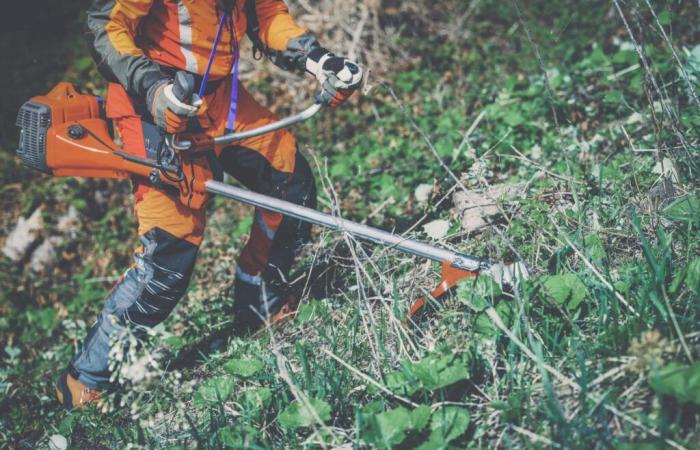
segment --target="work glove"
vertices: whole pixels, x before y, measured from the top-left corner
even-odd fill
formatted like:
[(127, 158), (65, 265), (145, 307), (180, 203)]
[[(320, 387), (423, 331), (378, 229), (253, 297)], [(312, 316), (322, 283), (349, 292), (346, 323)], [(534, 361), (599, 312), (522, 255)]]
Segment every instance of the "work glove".
[[(178, 77), (174, 83), (172, 79), (164, 79), (155, 83), (148, 89), (146, 99), (148, 108), (153, 118), (156, 125), (169, 134), (174, 134), (186, 131), (188, 121), (189, 117), (196, 115), (201, 103), (197, 96), (189, 92), (184, 92), (190, 87), (183, 87), (180, 82), (180, 73)], [(185, 103), (188, 99), (191, 103)]]
[(344, 57), (337, 56), (331, 52), (321, 47), (316, 47), (308, 55), (305, 65), (308, 72), (315, 76), (321, 85), (322, 91), (318, 98), (322, 103), (334, 107), (338, 106), (347, 100), (360, 87), (363, 76), (363, 71), (356, 63)]

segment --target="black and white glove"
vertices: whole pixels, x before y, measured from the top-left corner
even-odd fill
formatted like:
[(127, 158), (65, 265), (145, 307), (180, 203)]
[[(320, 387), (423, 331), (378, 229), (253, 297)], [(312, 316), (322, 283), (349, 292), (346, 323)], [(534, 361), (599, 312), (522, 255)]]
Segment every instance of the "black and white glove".
[(321, 46), (313, 34), (308, 32), (289, 41), (287, 49), (283, 51), (272, 52), (268, 55), (276, 65), (284, 69), (301, 72), (305, 71), (311, 73), (318, 80), (322, 87), (322, 93), (318, 96), (319, 101), (332, 107), (338, 106), (349, 98), (360, 87), (363, 76), (363, 71), (356, 63), (346, 58), (338, 56)]
[(191, 74), (181, 71), (176, 75), (175, 80), (165, 78), (155, 83), (147, 90), (146, 103), (156, 125), (169, 134), (180, 133), (186, 131), (188, 120), (197, 113), (202, 102), (197, 95), (193, 93), (194, 87), (194, 79)]
[(331, 52), (321, 47), (317, 47), (310, 52), (306, 60), (306, 71), (314, 75), (321, 85), (322, 89), (319, 99), (322, 103), (335, 107), (346, 101), (360, 87), (363, 76), (363, 71), (356, 63), (344, 57), (338, 56)]

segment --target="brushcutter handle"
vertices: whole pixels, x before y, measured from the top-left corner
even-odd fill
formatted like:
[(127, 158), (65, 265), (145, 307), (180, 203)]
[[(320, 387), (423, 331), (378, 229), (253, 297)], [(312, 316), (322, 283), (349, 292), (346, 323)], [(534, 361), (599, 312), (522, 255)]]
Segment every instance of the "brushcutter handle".
[(180, 101), (184, 103), (189, 103), (195, 91), (195, 82), (194, 75), (185, 71), (178, 71), (173, 81), (173, 95)]
[(170, 135), (166, 136), (166, 144), (172, 149), (179, 152), (209, 150), (216, 146), (222, 146), (249, 138), (258, 136), (278, 130), (308, 120), (317, 114), (324, 106), (317, 102), (312, 105), (301, 112), (263, 126), (249, 130), (227, 134), (214, 138), (194, 138), (190, 140), (178, 140), (176, 135)]

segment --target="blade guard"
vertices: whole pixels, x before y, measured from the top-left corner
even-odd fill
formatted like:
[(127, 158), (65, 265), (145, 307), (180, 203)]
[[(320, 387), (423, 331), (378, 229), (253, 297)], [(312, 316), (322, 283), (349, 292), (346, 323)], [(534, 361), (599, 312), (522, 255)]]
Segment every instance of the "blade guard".
[[(441, 279), (439, 285), (432, 290), (430, 294), (433, 298), (439, 298), (458, 283), (461, 280), (465, 278), (479, 276), (478, 272), (469, 271), (457, 268), (453, 266), (451, 261), (443, 261), (441, 269)], [(414, 302), (409, 309), (407, 316), (404, 320), (405, 325), (424, 308), (426, 301), (425, 297), (421, 297)]]

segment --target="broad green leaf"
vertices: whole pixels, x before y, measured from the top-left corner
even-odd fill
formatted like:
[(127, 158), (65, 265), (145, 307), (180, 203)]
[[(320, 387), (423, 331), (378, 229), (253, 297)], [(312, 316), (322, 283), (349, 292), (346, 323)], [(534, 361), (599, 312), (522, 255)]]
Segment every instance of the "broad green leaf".
[(666, 450), (667, 448), (666, 444), (662, 442), (631, 442), (627, 443), (623, 443), (617, 446), (615, 450)]
[(247, 412), (256, 417), (258, 416), (270, 406), (272, 398), (272, 391), (266, 387), (259, 388), (253, 389), (244, 392), (240, 398), (240, 402)]
[(362, 414), (372, 415), (373, 416), (379, 414), (384, 411), (385, 405), (383, 398), (370, 402), (361, 407), (360, 410)]
[(185, 346), (185, 342), (183, 338), (179, 336), (170, 336), (165, 339), (165, 341), (166, 345), (172, 349), (175, 350), (179, 350)]
[(414, 449), (416, 450), (458, 450), (457, 447), (452, 446), (441, 437), (439, 435), (431, 433), (428, 437), (428, 439), (421, 444)]
[(685, 366), (673, 361), (662, 368), (652, 372), (649, 377), (649, 382), (652, 388), (659, 394), (672, 396), (683, 403), (694, 403), (700, 406), (700, 362), (696, 363), (691, 366)]
[(223, 365), (224, 369), (229, 373), (244, 378), (248, 378), (254, 375), (264, 368), (264, 363), (256, 358), (246, 358), (244, 359), (231, 359)]
[(426, 405), (420, 405), (414, 409), (411, 413), (411, 429), (415, 431), (419, 431), (423, 429), (427, 425), (431, 415), (431, 410), (430, 406)]
[(94, 60), (89, 56), (85, 56), (74, 61), (73, 65), (75, 69), (79, 72), (84, 72), (91, 68), (94, 64)]
[(258, 430), (252, 427), (244, 425), (233, 425), (231, 426), (226, 426), (219, 431), (219, 437), (223, 445), (228, 448), (239, 449), (246, 449), (251, 448), (251, 444), (255, 442), (259, 433)]
[(576, 274), (570, 273), (548, 276), (543, 277), (543, 281), (544, 289), (554, 302), (565, 307), (570, 310), (575, 310), (585, 298), (587, 292), (587, 288)]
[(430, 355), (417, 363), (406, 363), (402, 364), (403, 372), (410, 378), (418, 380), (424, 389), (433, 390), (448, 386), (462, 380), (469, 378), (468, 363), (467, 354), (459, 354), (457, 355)]
[(388, 449), (392, 449), (403, 442), (409, 432), (421, 432), (428, 424), (431, 413), (430, 407), (426, 405), (422, 405), (411, 411), (403, 407), (399, 407), (377, 414), (373, 415), (368, 418), (369, 429), (364, 433), (366, 438), (378, 448)]
[(616, 52), (612, 59), (614, 63), (619, 64), (625, 64), (630, 65), (635, 64), (638, 60), (638, 54), (633, 50), (623, 50)]
[(659, 13), (658, 12), (657, 18), (660, 24), (664, 26), (667, 26), (671, 24), (671, 15), (669, 11), (665, 10)]
[(605, 246), (602, 239), (595, 235), (589, 235), (584, 238), (584, 242), (585, 248), (588, 254), (595, 262), (606, 260), (606, 253)]
[(442, 438), (445, 442), (449, 442), (463, 435), (466, 431), (470, 421), (470, 416), (467, 410), (463, 408), (450, 406), (443, 408), (433, 414), (430, 426), (432, 433)]
[(308, 398), (309, 406), (296, 400), (288, 405), (283, 412), (279, 414), (278, 421), (283, 428), (290, 429), (294, 429), (304, 427), (308, 427), (317, 422), (314, 413), (323, 423), (331, 419), (331, 408), (329, 404), (322, 400), (314, 398)]
[[(483, 336), (490, 339), (496, 337), (500, 330), (496, 326), (488, 315), (484, 312), (477, 315), (474, 325), (474, 331)], [(513, 306), (511, 301), (501, 301), (496, 305), (495, 310), (498, 314), (504, 324), (509, 327), (512, 326), (514, 314)]]
[(700, 295), (700, 258), (697, 258), (688, 265), (687, 270), (685, 281), (686, 286), (696, 295)]
[(601, 66), (609, 64), (609, 59), (600, 46), (594, 43), (593, 45), (593, 49), (591, 53), (588, 58), (594, 66)]
[(476, 318), (474, 324), (474, 331), (478, 334), (483, 336), (487, 338), (492, 338), (497, 334), (497, 329), (490, 319), (486, 313), (479, 313)]
[(402, 443), (406, 437), (406, 431), (410, 429), (412, 422), (412, 415), (405, 407), (400, 407), (381, 413), (376, 416), (376, 424), (378, 436), (375, 437), (375, 444), (384, 448), (392, 448), (397, 445)]
[(525, 117), (518, 112), (513, 110), (509, 110), (502, 116), (506, 124), (512, 127), (515, 127), (522, 124), (526, 122)]
[(325, 316), (327, 312), (326, 306), (319, 300), (314, 299), (312, 300), (301, 304), (296, 314), (295, 318), (298, 323), (302, 324), (314, 319)]
[(697, 197), (691, 196), (687, 196), (676, 200), (666, 207), (664, 211), (665, 216), (671, 220), (682, 222), (697, 222), (700, 218), (700, 201)]
[(226, 401), (232, 393), (234, 388), (234, 383), (232, 379), (228, 377), (216, 377), (218, 378), (213, 378), (206, 381), (200, 385), (195, 395), (195, 401), (201, 405), (208, 403), (218, 403), (219, 401)]
[(493, 278), (485, 276), (480, 276), (459, 285), (458, 290), (458, 297), (460, 301), (468, 306), (476, 312), (482, 311), (497, 301), (503, 294), (499, 284)]
[(413, 382), (407, 379), (405, 374), (399, 370), (395, 372), (392, 372), (385, 375), (385, 385), (391, 392), (395, 394), (408, 396), (412, 395), (420, 389), (419, 383)]

